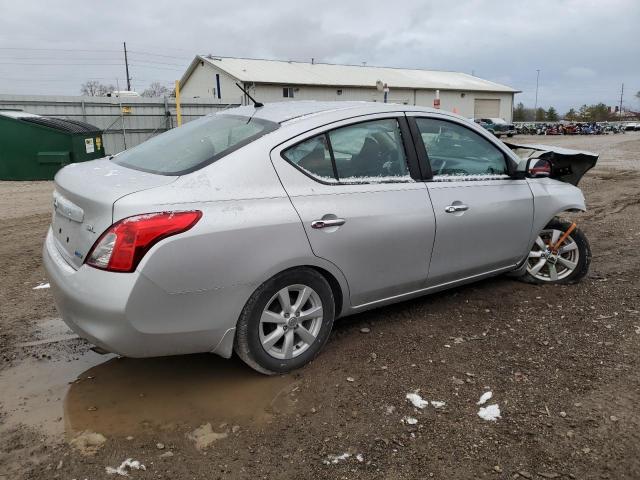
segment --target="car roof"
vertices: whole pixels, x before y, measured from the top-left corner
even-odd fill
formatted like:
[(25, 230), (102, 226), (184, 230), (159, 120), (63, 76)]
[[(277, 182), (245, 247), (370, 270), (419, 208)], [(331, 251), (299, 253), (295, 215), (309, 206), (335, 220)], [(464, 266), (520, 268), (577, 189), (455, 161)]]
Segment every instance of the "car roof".
[(244, 106), (226, 110), (220, 114), (230, 114), (258, 118), (278, 123), (290, 122), (313, 115), (341, 111), (358, 110), (361, 114), (405, 111), (437, 112), (438, 110), (426, 107), (419, 107), (400, 104), (373, 102), (341, 101), (324, 102), (318, 101), (289, 101), (283, 102), (266, 103), (264, 106), (256, 108), (252, 105)]

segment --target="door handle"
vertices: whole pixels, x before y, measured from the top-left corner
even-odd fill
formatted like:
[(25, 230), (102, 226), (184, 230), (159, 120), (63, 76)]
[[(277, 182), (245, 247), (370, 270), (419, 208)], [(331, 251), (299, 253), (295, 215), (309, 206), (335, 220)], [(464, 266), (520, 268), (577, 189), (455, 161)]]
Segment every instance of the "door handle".
[(330, 227), (334, 227), (344, 225), (346, 221), (345, 219), (338, 218), (334, 219), (327, 219), (315, 220), (311, 222), (311, 227), (315, 229), (320, 229)]
[(466, 211), (470, 208), (466, 205), (462, 204), (458, 204), (456, 205), (450, 205), (445, 208), (445, 212), (448, 213), (452, 213)]

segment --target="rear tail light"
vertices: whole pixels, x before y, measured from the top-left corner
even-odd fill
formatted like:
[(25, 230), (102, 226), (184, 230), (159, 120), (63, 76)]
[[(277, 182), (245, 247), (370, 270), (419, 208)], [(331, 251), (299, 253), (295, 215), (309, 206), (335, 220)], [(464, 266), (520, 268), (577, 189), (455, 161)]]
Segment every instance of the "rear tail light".
[(166, 212), (152, 213), (128, 217), (117, 222), (101, 235), (92, 248), (86, 258), (86, 264), (99, 269), (117, 272), (133, 272), (141, 260), (151, 247), (164, 238), (184, 232), (193, 227), (202, 216), (202, 211), (182, 211), (180, 212)]

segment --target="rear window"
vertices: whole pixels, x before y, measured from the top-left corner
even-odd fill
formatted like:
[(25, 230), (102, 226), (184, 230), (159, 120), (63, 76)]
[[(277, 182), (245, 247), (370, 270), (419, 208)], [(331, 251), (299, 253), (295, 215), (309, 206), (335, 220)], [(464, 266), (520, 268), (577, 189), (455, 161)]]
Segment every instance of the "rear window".
[(277, 123), (255, 118), (232, 115), (211, 115), (188, 123), (180, 128), (172, 129), (118, 155), (112, 159), (115, 163), (126, 167), (151, 173), (166, 175), (182, 175), (199, 169), (246, 145), (279, 127)]

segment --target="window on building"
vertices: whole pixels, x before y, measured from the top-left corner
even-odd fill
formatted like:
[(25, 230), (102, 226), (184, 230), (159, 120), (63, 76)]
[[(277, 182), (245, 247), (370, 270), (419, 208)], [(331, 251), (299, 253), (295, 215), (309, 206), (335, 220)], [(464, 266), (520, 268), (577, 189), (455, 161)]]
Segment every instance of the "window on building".
[(293, 87), (284, 87), (283, 90), (283, 97), (286, 98), (294, 98), (294, 91)]
[(475, 132), (465, 127), (451, 122), (433, 119), (417, 118), (416, 122), (426, 149), (433, 172), (435, 178), (442, 176), (448, 177), (465, 176), (506, 176), (508, 172), (505, 156), (496, 146)]

